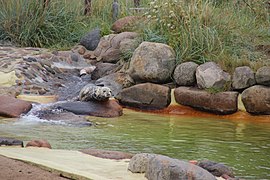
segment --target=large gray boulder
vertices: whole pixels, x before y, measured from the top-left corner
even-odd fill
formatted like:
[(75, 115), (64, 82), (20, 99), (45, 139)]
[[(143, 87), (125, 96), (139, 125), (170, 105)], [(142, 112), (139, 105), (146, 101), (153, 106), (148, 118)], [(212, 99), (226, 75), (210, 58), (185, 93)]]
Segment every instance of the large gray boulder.
[(138, 37), (138, 33), (132, 32), (122, 32), (124, 33), (116, 34), (112, 34), (102, 37), (97, 47), (94, 52), (94, 57), (95, 55), (97, 57), (97, 61), (100, 61), (110, 63), (115, 63), (119, 61), (121, 56), (120, 43), (125, 40), (128, 39), (134, 39)]
[(201, 65), (197, 68), (196, 73), (197, 84), (200, 89), (206, 89), (210, 88), (219, 89), (224, 89), (228, 86), (230, 85), (231, 76), (227, 73), (222, 70), (216, 63), (212, 62), (208, 62), (206, 63)]
[(270, 87), (268, 87), (260, 85), (255, 85), (257, 86), (253, 86), (243, 91), (241, 98), (242, 98), (242, 101), (246, 109), (246, 111), (252, 114), (263, 114), (270, 115)]
[(97, 48), (99, 42), (101, 37), (100, 29), (96, 28), (98, 29), (95, 29), (88, 33), (83, 37), (81, 38), (80, 43), (82, 45), (88, 50), (93, 51)]
[(213, 94), (206, 91), (191, 87), (179, 87), (175, 89), (174, 93), (176, 102), (182, 105), (188, 106), (201, 110), (217, 114), (230, 114), (235, 113), (238, 109), (238, 92), (226, 91), (228, 92), (221, 92)]
[(133, 107), (141, 109), (161, 109), (166, 107), (170, 104), (171, 100), (171, 96), (170, 92), (171, 92), (170, 88), (165, 86), (160, 85), (151, 83), (145, 83), (143, 84), (139, 84), (125, 89), (124, 88), (122, 92), (120, 92), (116, 98), (119, 100), (120, 104), (122, 104), (126, 106)]
[(174, 72), (173, 77), (177, 85), (182, 86), (193, 86), (196, 82), (196, 75), (195, 77), (196, 70), (198, 66), (196, 63), (192, 62), (186, 62), (181, 64), (180, 64), (175, 68)]
[(149, 180), (191, 180), (189, 179), (196, 180), (216, 180), (216, 179), (212, 174), (200, 167), (190, 163), (183, 161), (167, 157), (167, 156), (158, 155), (153, 158), (151, 158), (148, 164), (148, 167), (146, 171), (145, 177)]
[(175, 54), (173, 49), (169, 46), (165, 44), (149, 42), (142, 42), (139, 46), (134, 52), (130, 62), (130, 66), (128, 70), (129, 73), (132, 78), (137, 82), (146, 82), (161, 83), (165, 83), (171, 81), (171, 76), (175, 67), (176, 63), (175, 62)]
[(266, 66), (259, 68), (256, 73), (256, 80), (257, 84), (261, 85), (270, 86), (270, 66)]
[(110, 74), (99, 79), (95, 82), (96, 85), (101, 86), (105, 86), (110, 88), (112, 92), (112, 95), (115, 96), (121, 92), (123, 90), (121, 89), (127, 88), (135, 84), (135, 83), (131, 77), (128, 74), (124, 73), (112, 73), (114, 74)]
[(237, 67), (234, 72), (233, 74), (232, 85), (233, 89), (237, 90), (241, 90), (247, 88), (256, 84), (255, 77), (255, 75), (251, 68), (247, 66), (242, 66), (244, 67)]
[(141, 154), (137, 154), (132, 157), (129, 163), (128, 170), (132, 172), (133, 173), (145, 173), (150, 159), (155, 157), (156, 155), (156, 154), (140, 153)]
[(110, 74), (114, 73), (118, 69), (118, 65), (117, 64), (109, 63), (99, 63), (95, 64), (96, 68), (91, 74), (91, 79), (96, 80)]

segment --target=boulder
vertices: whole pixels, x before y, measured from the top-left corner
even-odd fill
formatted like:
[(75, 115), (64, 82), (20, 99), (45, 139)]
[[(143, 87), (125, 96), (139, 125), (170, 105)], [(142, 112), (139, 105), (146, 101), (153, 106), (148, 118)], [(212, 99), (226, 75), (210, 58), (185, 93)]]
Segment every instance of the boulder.
[(140, 153), (141, 154), (137, 154), (132, 157), (130, 161), (128, 166), (128, 170), (132, 172), (133, 173), (145, 173), (150, 159), (155, 157), (156, 155), (156, 154)]
[(26, 144), (26, 147), (39, 147), (52, 149), (52, 148), (50, 144), (47, 140), (33, 140), (31, 141)]
[(26, 113), (27, 113), (32, 107), (31, 103), (23, 100), (16, 99), (16, 98), (4, 95), (0, 95), (0, 116), (9, 117), (19, 117), (21, 114)]
[(93, 55), (97, 57), (97, 61), (100, 61), (110, 63), (114, 63), (118, 62), (121, 56), (120, 45), (121, 42), (126, 39), (134, 39), (138, 37), (139, 36), (138, 33), (132, 32), (122, 32), (124, 33), (116, 34), (112, 34), (102, 37), (99, 43), (97, 48), (95, 50)]
[(256, 80), (257, 84), (261, 85), (270, 86), (270, 66), (266, 66), (259, 68), (257, 71), (255, 77), (256, 75)]
[(171, 100), (171, 91), (169, 87), (151, 83), (145, 83), (143, 84), (139, 84), (125, 89), (124, 88), (122, 92), (120, 92), (116, 98), (119, 100), (120, 104), (122, 104), (126, 106), (138, 108), (143, 109), (161, 109), (166, 107), (170, 104)]
[(113, 73), (117, 70), (118, 66), (117, 64), (109, 63), (97, 63), (96, 65), (96, 69), (92, 72), (91, 77), (94, 80), (96, 80), (105, 76)]
[(160, 43), (146, 42), (142, 42), (139, 46), (134, 52), (130, 62), (130, 66), (128, 70), (128, 72), (133, 79), (137, 82), (148, 82), (159, 83), (163, 84), (171, 81), (171, 76), (175, 67), (176, 64), (175, 59), (175, 54), (173, 49), (169, 46), (165, 44)]
[(135, 83), (131, 77), (128, 74), (124, 73), (115, 73), (108, 75), (101, 78), (96, 81), (95, 84), (98, 86), (105, 86), (110, 88), (113, 96), (117, 96), (122, 90), (122, 89), (130, 87), (135, 84)]
[(93, 149), (89, 148), (91, 149), (87, 149), (79, 150), (82, 152), (86, 154), (87, 154), (97, 157), (107, 159), (116, 159), (114, 160), (128, 159), (132, 158), (133, 154), (122, 152), (116, 151), (112, 151), (96, 149)]
[(79, 115), (87, 115), (101, 117), (117, 117), (122, 115), (123, 113), (122, 107), (114, 100), (110, 100), (108, 101), (99, 101), (79, 102), (67, 102), (56, 105), (56, 107), (54, 108), (62, 109), (73, 113)]
[(200, 89), (206, 89), (210, 88), (219, 89), (225, 89), (225, 88), (230, 86), (230, 84), (231, 76), (227, 73), (222, 70), (216, 63), (212, 62), (208, 62), (206, 63), (201, 65), (197, 68), (196, 72), (196, 76), (197, 84)]
[(98, 29), (95, 29), (88, 33), (83, 37), (81, 38), (80, 43), (82, 45), (88, 50), (93, 51), (97, 48), (99, 42), (101, 37), (100, 29), (96, 28)]
[(255, 77), (255, 75), (251, 68), (247, 66), (242, 66), (244, 67), (237, 67), (234, 72), (233, 74), (232, 85), (233, 89), (238, 90), (246, 89), (247, 88), (256, 84)]
[(241, 98), (242, 98), (242, 101), (246, 109), (246, 111), (252, 114), (262, 114), (270, 115), (270, 87), (259, 85), (255, 85), (257, 86), (253, 86), (243, 91)]
[(138, 39), (123, 39), (125, 40), (121, 41), (119, 49), (120, 49), (121, 55), (124, 59), (125, 60), (127, 61), (132, 57), (133, 53), (138, 46), (139, 46), (140, 42)]
[(177, 85), (182, 86), (191, 86), (195, 85), (196, 81), (196, 75), (195, 77), (196, 70), (198, 66), (196, 63), (192, 62), (187, 62), (180, 64), (175, 68), (174, 72), (173, 77)]
[(200, 167), (190, 163), (175, 159), (170, 158), (166, 156), (158, 155), (153, 158), (151, 158), (148, 164), (148, 167), (146, 171), (145, 177), (149, 180), (187, 180), (191, 179), (198, 180), (214, 180), (216, 179), (212, 174)]
[(219, 163), (207, 160), (202, 160), (204, 161), (199, 161), (197, 165), (201, 167), (206, 170), (212, 174), (217, 177), (221, 177), (223, 175), (228, 175), (230, 177), (234, 177), (234, 174), (231, 168), (221, 163)]
[(0, 137), (0, 146), (18, 146), (23, 147), (23, 141), (11, 138)]
[(238, 109), (238, 92), (226, 91), (228, 92), (221, 92), (213, 94), (206, 91), (191, 87), (179, 87), (175, 89), (174, 93), (176, 102), (182, 105), (188, 106), (201, 110), (213, 113), (220, 114), (230, 114), (235, 113)]
[(114, 22), (111, 28), (114, 32), (119, 33), (129, 30), (132, 30), (134, 25), (142, 18), (138, 16), (128, 16), (121, 18)]

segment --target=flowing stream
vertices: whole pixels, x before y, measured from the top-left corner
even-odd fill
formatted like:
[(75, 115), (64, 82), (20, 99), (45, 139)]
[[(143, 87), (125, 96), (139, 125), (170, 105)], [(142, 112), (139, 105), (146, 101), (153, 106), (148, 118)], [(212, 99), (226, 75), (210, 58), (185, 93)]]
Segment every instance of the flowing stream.
[(63, 121), (48, 121), (37, 118), (33, 112), (19, 119), (10, 119), (0, 118), (0, 136), (11, 137), (26, 141), (34, 139), (47, 139), (51, 144), (54, 149), (77, 149), (92, 148), (114, 150), (136, 153), (144, 152), (161, 154), (176, 158), (187, 160), (196, 160), (207, 159), (227, 164), (235, 170), (237, 177), (241, 177), (247, 179), (270, 179), (270, 120), (268, 115), (264, 121), (256, 121), (256, 116), (254, 116), (254, 121), (246, 120), (235, 120), (220, 118), (205, 118), (177, 115), (164, 115), (138, 112), (125, 109), (123, 117), (113, 118), (105, 118), (89, 117), (90, 121), (95, 122), (95, 126), (77, 126)]

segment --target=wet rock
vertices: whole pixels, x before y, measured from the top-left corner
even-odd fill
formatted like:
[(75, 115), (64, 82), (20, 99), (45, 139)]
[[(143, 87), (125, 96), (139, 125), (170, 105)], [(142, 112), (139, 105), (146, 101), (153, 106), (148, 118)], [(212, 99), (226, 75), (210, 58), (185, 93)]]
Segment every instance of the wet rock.
[(111, 34), (107, 36), (102, 37), (99, 44), (98, 43), (98, 47), (95, 49), (94, 54), (97, 58), (97, 61), (100, 61), (110, 63), (115, 63), (119, 61), (121, 54), (120, 48), (120, 44), (123, 40), (128, 39), (133, 39), (139, 36), (137, 35), (139, 34), (132, 32), (122, 32), (124, 33), (116, 34)]
[(60, 123), (77, 126), (81, 127), (86, 126), (92, 126), (93, 124), (93, 123), (88, 121), (85, 116), (77, 115), (74, 114), (70, 112), (59, 111), (52, 109), (46, 109), (44, 110), (40, 110), (36, 116), (40, 118), (41, 119), (51, 121), (56, 121)]
[(199, 161), (199, 163), (197, 165), (201, 167), (206, 170), (212, 174), (217, 177), (220, 177), (225, 174), (229, 176), (230, 177), (234, 177), (234, 174), (231, 168), (221, 163), (219, 163), (207, 160), (202, 160), (204, 161)]
[(195, 85), (196, 81), (196, 75), (195, 77), (196, 70), (198, 66), (196, 63), (192, 62), (187, 62), (180, 64), (175, 68), (174, 72), (173, 77), (177, 85), (182, 86), (191, 86)]
[(163, 180), (186, 180), (191, 179), (214, 180), (216, 179), (212, 174), (200, 167), (190, 163), (175, 159), (170, 158), (166, 156), (165, 156), (158, 155), (153, 158), (151, 158), (148, 164), (148, 167), (146, 171), (145, 177), (149, 180), (158, 180), (156, 179)]
[(212, 62), (208, 62), (206, 63), (201, 65), (197, 68), (196, 73), (197, 84), (200, 89), (205, 89), (209, 88), (220, 89), (222, 90), (228, 88), (226, 87), (230, 87), (230, 83), (231, 77), (228, 73), (224, 72), (216, 63)]
[(98, 63), (96, 64), (96, 68), (92, 73), (91, 78), (94, 80), (96, 80), (105, 76), (113, 73), (117, 70), (118, 66), (117, 64), (109, 63)]
[(232, 85), (233, 89), (237, 90), (241, 90), (249, 87), (254, 85), (256, 83), (255, 79), (255, 75), (251, 68), (247, 66), (242, 66), (244, 67), (237, 67), (234, 72), (232, 81)]
[(85, 149), (81, 150), (81, 152), (97, 157), (107, 159), (121, 160), (122, 159), (128, 159), (132, 158), (133, 154), (122, 152), (116, 151), (112, 151), (96, 149)]
[(270, 87), (259, 85), (255, 85), (257, 86), (253, 86), (243, 91), (241, 98), (242, 98), (242, 101), (246, 109), (246, 111), (252, 114), (263, 114), (270, 115)]
[(130, 62), (130, 67), (128, 70), (128, 72), (133, 79), (137, 82), (146, 82), (161, 83), (165, 83), (171, 81), (171, 76), (175, 67), (175, 54), (173, 49), (169, 46), (165, 44), (148, 42), (142, 42), (139, 46), (134, 52)]
[(0, 137), (0, 146), (19, 146), (23, 147), (23, 141), (11, 138)]
[(108, 87), (112, 90), (112, 94), (113, 96), (117, 96), (124, 88), (126, 88), (130, 87), (135, 84), (135, 83), (131, 77), (128, 74), (124, 73), (114, 73), (103, 77), (97, 80), (95, 83), (98, 86), (103, 86)]
[(111, 29), (117, 33), (125, 32), (126, 31), (130, 31), (136, 22), (137, 22), (142, 18), (138, 16), (126, 16), (126, 17), (119, 19), (113, 23), (113, 24)]
[(188, 106), (201, 110), (213, 113), (220, 114), (230, 114), (235, 113), (238, 109), (238, 92), (226, 91), (228, 92), (221, 92), (213, 94), (206, 91), (191, 87), (179, 87), (175, 89), (174, 93), (176, 102), (182, 105)]
[(26, 144), (26, 147), (39, 147), (52, 149), (52, 148), (50, 144), (47, 140), (33, 140), (31, 141)]
[(140, 153), (141, 154), (137, 154), (132, 157), (129, 163), (128, 170), (132, 172), (133, 173), (145, 173), (150, 159), (155, 157), (156, 155), (156, 154)]
[(82, 38), (80, 41), (81, 46), (82, 45), (88, 50), (94, 51), (97, 47), (101, 37), (100, 29), (96, 28), (98, 29), (95, 29), (90, 32), (83, 37)]
[(170, 93), (171, 91), (169, 87), (151, 83), (143, 83), (145, 84), (140, 84), (127, 88), (123, 89), (123, 91), (119, 93), (117, 97), (115, 97), (119, 100), (120, 104), (122, 104), (126, 106), (138, 108), (143, 109), (161, 109), (166, 107), (170, 104), (171, 100), (171, 96)]
[(266, 66), (259, 68), (256, 73), (256, 80), (257, 84), (261, 85), (270, 86), (270, 66)]
[(57, 105), (56, 108), (65, 110), (73, 113), (79, 115), (87, 115), (101, 117), (117, 117), (122, 115), (123, 113), (122, 107), (115, 101), (114, 100), (110, 100), (108, 101), (103, 101), (105, 102), (99, 101), (79, 102), (68, 102)]
[(19, 117), (21, 114), (26, 113), (32, 108), (32, 106), (30, 102), (25, 101), (17, 99), (16, 98), (4, 95), (0, 95), (0, 116), (9, 117)]

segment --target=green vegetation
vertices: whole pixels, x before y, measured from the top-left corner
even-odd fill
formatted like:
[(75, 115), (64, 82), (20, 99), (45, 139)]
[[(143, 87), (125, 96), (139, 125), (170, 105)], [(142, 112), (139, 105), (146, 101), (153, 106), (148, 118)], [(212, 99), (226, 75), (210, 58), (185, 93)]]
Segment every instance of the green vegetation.
[[(208, 61), (215, 61), (229, 71), (233, 70), (236, 66), (247, 65), (256, 69), (261, 66), (270, 64), (270, 18), (269, 14), (270, 8), (267, 0), (152, 0), (141, 0), (141, 6), (147, 8), (140, 12), (137, 12), (127, 9), (133, 6), (133, 0), (118, 0), (121, 8), (119, 17), (135, 14), (144, 16), (144, 23), (139, 23), (138, 32), (142, 34), (143, 39), (147, 41), (167, 43), (175, 49), (178, 63), (186, 61), (193, 61), (198, 63), (202, 63)], [(83, 16), (84, 5), (82, 0), (67, 0), (51, 1), (50, 6), (44, 9), (40, 1), (32, 0), (25, 1), (19, 0), (0, 0), (0, 40), (10, 40), (22, 46), (30, 46), (67, 49), (71, 47), (78, 42), (82, 35), (96, 27), (101, 28), (103, 35), (111, 33), (110, 29), (112, 22), (111, 6), (113, 1), (104, 0), (92, 1), (92, 11), (91, 16)]]
[[(148, 21), (148, 26), (144, 33), (145, 40), (156, 40), (156, 42), (161, 42), (165, 41), (175, 49), (178, 55), (178, 63), (185, 61), (194, 61), (198, 63), (203, 63), (207, 61), (216, 61), (229, 71), (240, 65), (248, 65), (255, 68), (264, 64), (270, 64), (269, 56), (270, 34), (270, 30), (269, 8), (266, 2), (262, 0), (258, 1), (253, 0), (223, 1), (214, 0), (210, 1), (197, 0), (185, 1), (167, 0), (166, 2), (159, 0), (155, 0), (150, 3), (150, 10), (144, 14)], [(261, 50), (260, 46), (264, 47), (268, 46), (268, 52)]]

